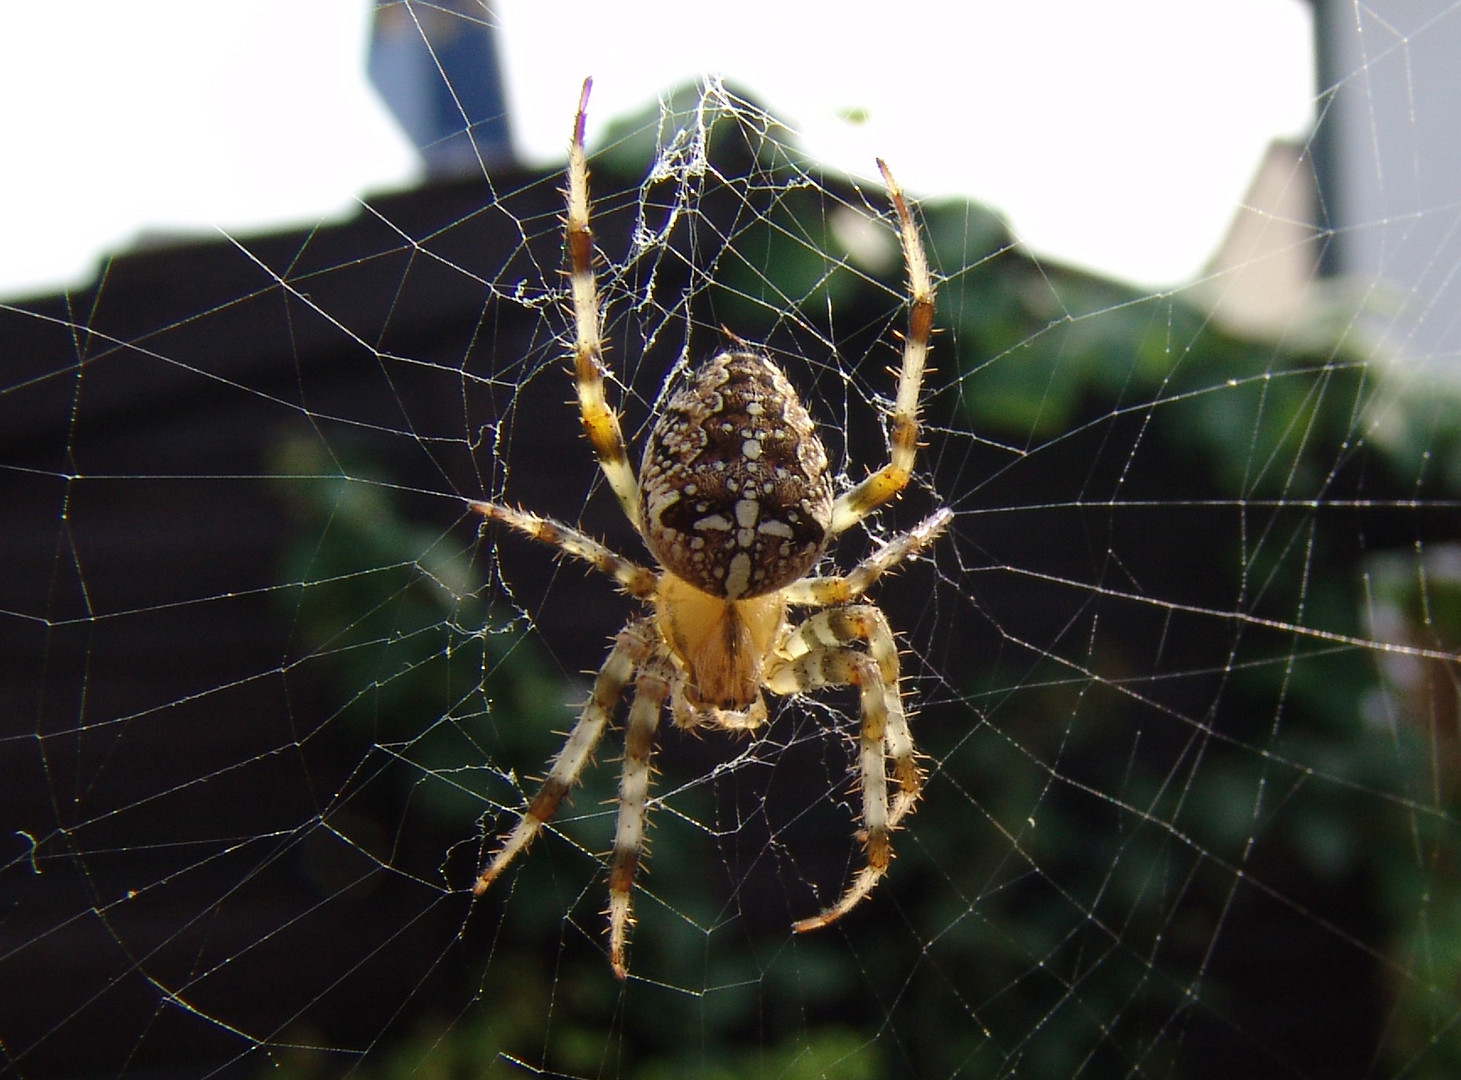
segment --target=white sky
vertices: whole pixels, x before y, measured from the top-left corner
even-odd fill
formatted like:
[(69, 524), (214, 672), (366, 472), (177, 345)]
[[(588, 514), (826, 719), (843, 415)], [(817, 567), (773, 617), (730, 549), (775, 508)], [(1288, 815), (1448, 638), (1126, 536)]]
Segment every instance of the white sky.
[[(833, 167), (871, 176), (874, 156), (884, 156), (916, 197), (955, 194), (981, 199), (1005, 214), (1023, 240), (1040, 253), (1152, 286), (1176, 283), (1197, 273), (1221, 238), (1269, 140), (1307, 132), (1315, 99), (1310, 8), (1300, 0), (1040, 0), (1029, 2), (795, 4), (789, 0), (744, 0), (730, 7), (630, 0), (497, 0), (497, 17), (514, 135), (522, 157), (541, 166), (560, 161), (582, 76), (595, 76), (589, 139), (608, 121), (702, 71), (717, 71), (753, 94), (801, 135), (804, 148)], [(85, 281), (103, 252), (121, 250), (142, 232), (239, 233), (351, 214), (362, 194), (409, 185), (417, 175), (412, 154), (365, 80), (363, 69), (370, 0), (75, 0), (52, 3), (0, 0), (0, 296), (20, 296)]]

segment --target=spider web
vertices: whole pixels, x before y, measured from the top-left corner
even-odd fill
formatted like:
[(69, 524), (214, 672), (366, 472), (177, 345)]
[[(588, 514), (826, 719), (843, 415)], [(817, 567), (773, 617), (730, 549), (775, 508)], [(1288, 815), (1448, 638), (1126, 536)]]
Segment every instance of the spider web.
[[(615, 734), (543, 838), (478, 901), (468, 890), (495, 838), (515, 821), (633, 603), (542, 546), (480, 528), (463, 501), (486, 495), (573, 523), (635, 559), (646, 558), (579, 436), (566, 369), (560, 174), (500, 172), (367, 201), (348, 223), (128, 254), (86, 290), (0, 306), (5, 321), (6, 667), (4, 908), (0, 908), (0, 985), (0, 1059), (14, 1075), (277, 1075), (828, 1076), (1450, 1076), (1461, 1062), (1461, 915), (1456, 788), (1461, 579), (1457, 540), (1461, 407), (1437, 308), (1314, 268), (1346, 243), (1379, 248), (1382, 271), (1418, 245), (1448, 275), (1450, 204), (1378, 166), (1379, 193), (1423, 198), (1405, 244), (1387, 248), (1391, 216), (1313, 227), (1254, 196), (1223, 262), (1190, 287), (1142, 291), (1040, 258), (990, 209), (947, 198), (916, 207), (940, 288), (919, 475), (899, 502), (842, 538), (830, 558), (842, 568), (940, 505), (955, 512), (949, 534), (874, 590), (904, 646), (904, 685), (929, 781), (886, 882), (840, 924), (794, 937), (789, 924), (835, 898), (858, 865), (854, 696), (830, 691), (775, 703), (769, 730), (753, 741), (661, 731), (648, 863), (639, 876), (629, 981), (614, 980), (604, 957), (605, 868), (618, 763)], [(906, 313), (898, 241), (881, 185), (825, 172), (747, 94), (708, 78), (614, 124), (591, 151), (594, 229), (614, 395), (634, 446), (673, 377), (737, 336), (765, 345), (806, 397), (847, 487), (887, 459), (884, 425)], [(1317, 106), (1381, 144), (1379, 72), (1430, 47), (1458, 18), (1447, 6), (1414, 28), (1386, 27), (1356, 8), (1358, 46)], [(1307, 270), (1285, 304), (1253, 305), (1251, 279), (1285, 255)], [(1278, 189), (1310, 196), (1312, 143), (1294, 148)], [(1431, 91), (1415, 81), (1407, 103), (1424, 112)]]

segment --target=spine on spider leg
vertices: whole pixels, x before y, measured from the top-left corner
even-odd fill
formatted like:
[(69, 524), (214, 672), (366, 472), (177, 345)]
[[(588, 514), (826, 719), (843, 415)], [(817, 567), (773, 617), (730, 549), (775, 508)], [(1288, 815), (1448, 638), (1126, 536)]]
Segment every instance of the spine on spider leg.
[(895, 537), (857, 567), (848, 575), (850, 591), (849, 598), (861, 595), (882, 575), (905, 560), (909, 556), (925, 547), (942, 534), (952, 517), (952, 512), (946, 508), (941, 508), (910, 530)]

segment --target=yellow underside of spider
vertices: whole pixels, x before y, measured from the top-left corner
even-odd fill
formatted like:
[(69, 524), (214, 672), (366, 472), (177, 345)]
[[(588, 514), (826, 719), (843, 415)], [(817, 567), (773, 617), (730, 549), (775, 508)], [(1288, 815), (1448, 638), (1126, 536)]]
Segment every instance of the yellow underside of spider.
[(707, 594), (666, 572), (654, 597), (657, 626), (670, 649), (694, 678), (687, 698), (689, 706), (735, 712), (752, 710), (759, 705), (758, 720), (764, 719), (765, 710), (760, 698), (764, 661), (769, 657), (785, 620), (786, 602), (782, 594), (774, 593), (744, 600), (729, 601)]

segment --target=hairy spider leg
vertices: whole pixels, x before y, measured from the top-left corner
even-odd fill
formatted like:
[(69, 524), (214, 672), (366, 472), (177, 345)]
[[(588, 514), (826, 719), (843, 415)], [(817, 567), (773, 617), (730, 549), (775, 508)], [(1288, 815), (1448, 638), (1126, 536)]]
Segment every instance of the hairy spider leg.
[[(478, 895), (529, 845), (585, 769), (631, 681), (636, 685), (628, 716), (609, 888), (610, 961), (615, 974), (624, 979), (635, 873), (644, 856), (653, 742), (661, 711), (667, 707), (681, 727), (705, 725), (746, 733), (766, 720), (761, 688), (784, 696), (829, 686), (856, 685), (860, 700), (859, 766), (865, 864), (834, 906), (793, 926), (798, 933), (832, 923), (864, 899), (887, 871), (892, 855), (890, 833), (914, 807), (923, 780), (900, 691), (897, 645), (885, 617), (871, 604), (854, 603), (884, 574), (934, 540), (953, 518), (942, 509), (908, 531), (889, 539), (845, 575), (786, 582), (763, 596), (703, 595), (664, 564), (652, 570), (626, 559), (577, 529), (541, 515), (491, 502), (471, 501), (471, 510), (584, 562), (613, 578), (626, 593), (654, 605), (654, 613), (633, 619), (622, 629), (597, 675), (588, 702), (551, 764), (543, 784), (472, 887)], [(573, 321), (573, 372), (584, 431), (626, 516), (648, 543), (639, 480), (631, 468), (619, 418), (604, 396), (605, 365), (589, 217), (588, 176), (583, 143), (590, 80), (584, 80), (570, 145), (564, 233)], [(829, 537), (852, 526), (899, 493), (909, 483), (917, 449), (919, 396), (932, 327), (934, 291), (925, 253), (906, 201), (886, 165), (878, 161), (899, 225), (909, 282), (910, 313), (891, 424), (889, 463), (830, 504)], [(700, 674), (731, 668), (737, 650), (752, 649), (757, 659), (754, 685), (715, 686), (708, 702), (698, 682), (692, 699), (686, 656), (695, 626), (721, 627), (726, 658), (693, 651)], [(784, 621), (787, 605), (825, 608), (793, 628)], [(756, 500), (736, 504), (736, 522), (749, 531)], [(735, 604), (736, 620), (718, 608)], [(721, 701), (746, 704), (746, 708), (721, 708)], [(748, 440), (757, 455), (764, 451), (758, 440)], [(889, 761), (895, 790), (889, 801)]]
[[(784, 694), (842, 685), (856, 685), (860, 696), (859, 772), (863, 800), (862, 817), (866, 863), (837, 902), (817, 915), (794, 923), (793, 930), (798, 933), (823, 927), (843, 916), (865, 898), (885, 874), (892, 858), (891, 832), (915, 805), (923, 784), (899, 687), (899, 664), (895, 639), (883, 613), (871, 604), (853, 604), (830, 608), (811, 617), (790, 633), (780, 650), (785, 660), (768, 674), (767, 685), (775, 692)], [(890, 809), (886, 765), (891, 760), (897, 789)], [(867, 652), (849, 646), (856, 642), (865, 643)]]
[(891, 426), (889, 462), (835, 501), (830, 531), (835, 536), (860, 521), (898, 494), (909, 483), (915, 462), (918, 439), (919, 396), (932, 331), (935, 291), (924, 249), (904, 196), (887, 165), (880, 158), (877, 163), (898, 218), (909, 286), (909, 318)]
[(663, 648), (656, 650), (640, 668), (626, 726), (618, 812), (609, 880), (610, 964), (616, 976), (623, 980), (627, 975), (625, 949), (629, 928), (633, 925), (632, 892), (634, 877), (646, 843), (645, 835), (653, 743), (661, 712), (673, 684), (674, 674)]
[(631, 622), (617, 637), (615, 644), (596, 677), (588, 702), (563, 746), (555, 756), (547, 776), (538, 792), (521, 815), (519, 822), (491, 859), (473, 886), (473, 895), (481, 895), (492, 882), (537, 835), (542, 825), (553, 816), (563, 798), (582, 773), (609, 723), (611, 713), (637, 669), (656, 647), (655, 632), (646, 617)]
[(642, 526), (639, 485), (631, 467), (618, 415), (606, 402), (603, 377), (607, 369), (604, 359), (600, 327), (600, 311), (593, 265), (593, 247), (589, 219), (588, 173), (583, 142), (587, 104), (592, 80), (585, 78), (570, 143), (565, 233), (575, 334), (573, 351), (575, 384), (584, 429), (602, 469), (626, 516), (637, 529)]
[(474, 500), (468, 502), (469, 508), (486, 518), (507, 525), (533, 539), (557, 548), (563, 553), (585, 561), (601, 572), (611, 577), (629, 594), (645, 601), (653, 598), (660, 576), (620, 555), (586, 534), (561, 522), (526, 511), (495, 503)]
[(782, 592), (789, 605), (823, 607), (845, 603), (861, 596), (883, 575), (939, 537), (947, 527), (953, 516), (952, 510), (941, 508), (911, 529), (895, 536), (880, 546), (845, 575), (826, 577), (805, 578), (793, 583)]

